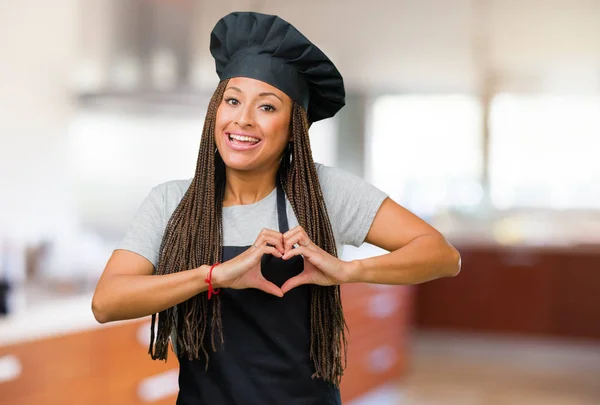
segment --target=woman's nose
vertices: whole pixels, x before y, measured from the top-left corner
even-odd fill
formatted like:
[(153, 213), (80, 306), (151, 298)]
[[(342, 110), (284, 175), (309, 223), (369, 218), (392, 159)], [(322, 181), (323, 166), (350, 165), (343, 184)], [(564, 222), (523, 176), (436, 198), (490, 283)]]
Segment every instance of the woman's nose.
[(236, 123), (241, 127), (248, 126), (252, 126), (254, 123), (254, 118), (253, 114), (254, 114), (253, 108), (249, 105), (244, 105), (238, 109), (239, 113), (237, 117), (237, 121)]

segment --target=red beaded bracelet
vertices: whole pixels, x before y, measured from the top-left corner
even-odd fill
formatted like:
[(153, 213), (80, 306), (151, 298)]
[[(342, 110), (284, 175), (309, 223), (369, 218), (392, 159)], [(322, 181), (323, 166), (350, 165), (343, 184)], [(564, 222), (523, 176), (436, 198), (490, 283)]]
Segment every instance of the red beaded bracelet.
[(210, 269), (205, 280), (205, 281), (208, 285), (208, 299), (210, 300), (212, 296), (218, 294), (220, 291), (220, 289), (214, 289), (213, 290), (211, 278), (212, 280), (212, 271), (216, 266), (220, 264), (218, 261), (217, 263), (213, 264)]

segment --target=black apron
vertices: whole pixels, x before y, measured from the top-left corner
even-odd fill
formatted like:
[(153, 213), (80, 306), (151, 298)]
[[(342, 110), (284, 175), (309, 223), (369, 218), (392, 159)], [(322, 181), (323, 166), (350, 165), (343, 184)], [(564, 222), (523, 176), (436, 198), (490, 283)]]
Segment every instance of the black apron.
[[(201, 352), (199, 359), (191, 361), (184, 357), (179, 357), (180, 364), (178, 405), (341, 405), (339, 389), (319, 378), (313, 379), (314, 367), (310, 358), (310, 301), (309, 286), (303, 285), (295, 288), (280, 298), (255, 289), (236, 290), (223, 288), (220, 293), (224, 342), (216, 353), (209, 349), (209, 364), (206, 372), (204, 356)], [(299, 256), (286, 260), (265, 254), (261, 260), (262, 273), (266, 279), (281, 287), (286, 280), (303, 271), (303, 258)], [(284, 191), (277, 181), (277, 208), (279, 232), (284, 233), (288, 231)], [(223, 263), (246, 251), (251, 246), (224, 246), (222, 252)], [(210, 348), (210, 316), (212, 311), (208, 310), (208, 326), (205, 337), (205, 347)]]

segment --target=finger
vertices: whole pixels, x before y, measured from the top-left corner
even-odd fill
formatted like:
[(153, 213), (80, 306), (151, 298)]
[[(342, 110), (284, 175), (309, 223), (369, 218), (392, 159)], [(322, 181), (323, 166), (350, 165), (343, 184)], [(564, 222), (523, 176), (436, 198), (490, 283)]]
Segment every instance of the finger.
[(282, 239), (282, 235), (280, 232), (266, 228), (263, 228), (258, 235), (256, 241), (257, 242), (263, 243), (267, 240), (273, 240)]
[(254, 261), (258, 262), (265, 254), (269, 254), (282, 259), (283, 254), (279, 250), (274, 247), (264, 244), (256, 248), (251, 247), (247, 250), (252, 256)]
[(283, 247), (283, 243), (281, 239), (276, 237), (268, 236), (264, 236), (256, 240), (254, 245), (255, 247), (260, 248), (264, 246), (270, 246), (274, 247), (283, 254), (285, 252)]
[(295, 240), (301, 233), (301, 231), (295, 231), (297, 232), (291, 234), (285, 235), (283, 236), (284, 244), (284, 248), (286, 253), (293, 248), (294, 244), (297, 243)]
[(301, 246), (300, 247), (287, 251), (281, 258), (285, 260), (295, 256), (302, 255), (307, 257), (308, 259), (310, 255), (310, 251), (306, 248)]
[(282, 237), (287, 238), (300, 231), (303, 231), (303, 228), (299, 225), (289, 230), (282, 235), (284, 236)]
[(277, 236), (269, 237), (267, 241), (269, 245), (271, 245), (283, 255), (285, 251), (281, 234), (279, 233)]
[(274, 246), (284, 255), (285, 251), (283, 245), (283, 237), (281, 233), (270, 229), (264, 228), (259, 234), (254, 244), (255, 247), (259, 247), (262, 245), (266, 245), (267, 243)]
[(292, 236), (290, 239), (286, 240), (286, 252), (292, 249), (292, 245), (293, 247), (296, 243), (297, 244), (301, 247), (309, 247), (315, 244), (311, 244), (311, 241), (305, 232), (301, 232)]
[(283, 257), (282, 253), (278, 251), (275, 247), (267, 246), (265, 246), (260, 249), (263, 255), (264, 254), (270, 254), (276, 257), (281, 258)]
[(288, 260), (292, 257), (297, 256), (302, 256), (304, 260), (306, 266), (307, 261), (318, 268), (320, 268), (323, 264), (325, 257), (320, 253), (320, 249), (316, 249), (312, 250), (309, 248), (301, 247), (293, 249), (285, 254), (282, 258), (284, 260)]
[(282, 285), (281, 290), (284, 294), (291, 290), (292, 289), (297, 287), (301, 285), (310, 284), (310, 277), (308, 273), (302, 272), (300, 274), (289, 279)]
[[(284, 244), (285, 252), (291, 250), (294, 245), (300, 241), (309, 240), (308, 236), (302, 227), (298, 227), (295, 232), (287, 233), (283, 236), (284, 240)], [(306, 245), (306, 242), (304, 242), (303, 245)]]
[(274, 295), (281, 298), (284, 294), (282, 290), (274, 284), (270, 282), (263, 277), (262, 277), (258, 279), (257, 284), (255, 288), (256, 288), (267, 293)]

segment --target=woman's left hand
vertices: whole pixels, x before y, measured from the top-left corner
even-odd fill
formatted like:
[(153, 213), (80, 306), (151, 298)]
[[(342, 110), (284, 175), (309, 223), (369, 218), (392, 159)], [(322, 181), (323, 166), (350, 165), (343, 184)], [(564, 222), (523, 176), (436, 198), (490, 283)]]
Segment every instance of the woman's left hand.
[[(341, 260), (333, 256), (312, 242), (304, 230), (300, 225), (283, 234), (283, 238), (285, 254), (282, 257), (283, 260), (300, 255), (304, 257), (304, 269), (302, 273), (287, 280), (283, 285), (281, 289), (284, 294), (298, 286), (306, 284), (314, 284), (324, 286), (338, 285), (349, 281), (351, 277), (351, 267), (350, 263)], [(296, 248), (292, 248), (296, 244), (300, 246)]]

